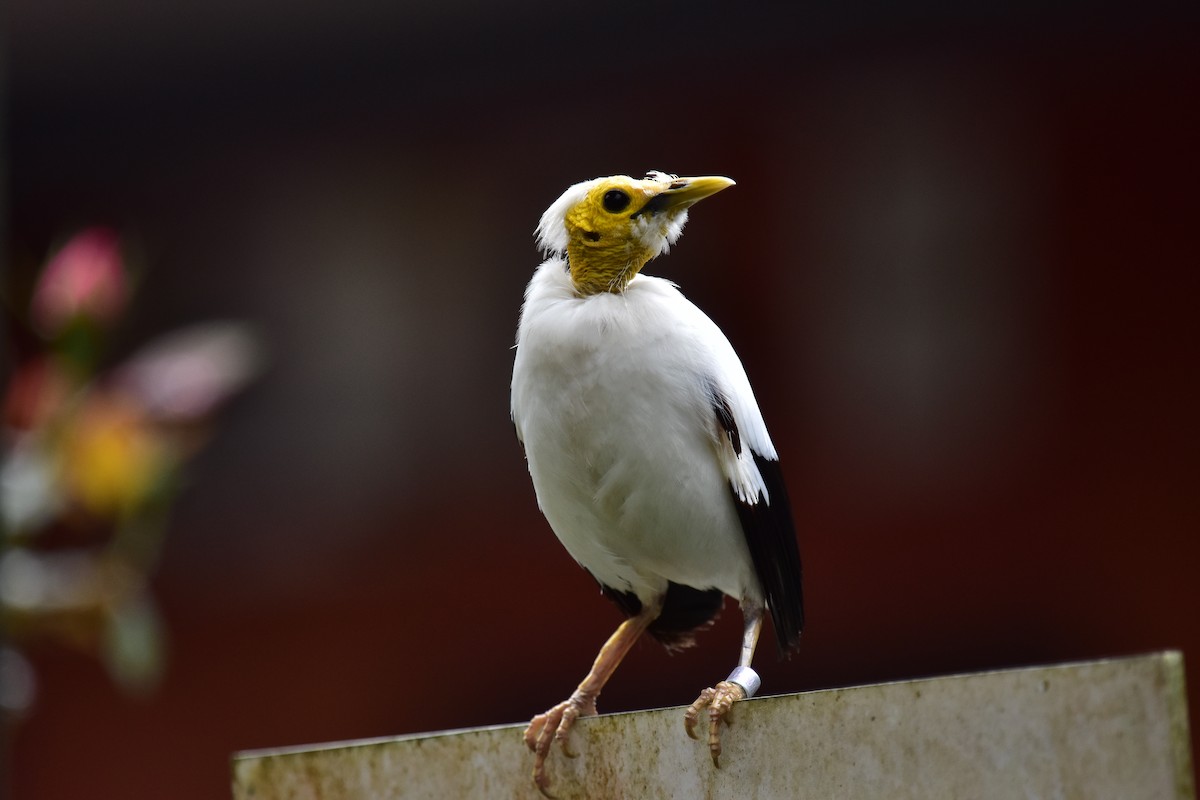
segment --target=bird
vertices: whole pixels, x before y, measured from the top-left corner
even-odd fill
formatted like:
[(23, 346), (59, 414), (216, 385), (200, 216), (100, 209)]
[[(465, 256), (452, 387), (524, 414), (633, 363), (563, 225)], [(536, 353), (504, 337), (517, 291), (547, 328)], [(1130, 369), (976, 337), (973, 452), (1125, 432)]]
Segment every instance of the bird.
[[(643, 632), (674, 651), (694, 644), (694, 635), (712, 624), (729, 596), (739, 603), (745, 626), (737, 666), (726, 680), (704, 689), (683, 716), (686, 733), (696, 740), (699, 720), (707, 711), (708, 747), (714, 766), (720, 767), (720, 727), (734, 703), (752, 696), (761, 684), (751, 665), (766, 611), (770, 613), (781, 655), (790, 656), (798, 647), (804, 622), (800, 553), (779, 460), (741, 361), (721, 329), (670, 281), (642, 273), (644, 266), (677, 242), (693, 205), (735, 184), (723, 176), (682, 177), (653, 170), (641, 179), (618, 175), (583, 181), (568, 188), (541, 216), (534, 235), (545, 257), (526, 287), (518, 325), (511, 388), (511, 415), (541, 511), (568, 554), (591, 575), (626, 618), (601, 648), (590, 671), (568, 699), (533, 717), (523, 736), (534, 757), (533, 782), (549, 798), (547, 760), (555, 741), (570, 758), (569, 732), (577, 718), (597, 714), (597, 696), (624, 657)], [(746, 280), (752, 265), (730, 265), (733, 280)]]

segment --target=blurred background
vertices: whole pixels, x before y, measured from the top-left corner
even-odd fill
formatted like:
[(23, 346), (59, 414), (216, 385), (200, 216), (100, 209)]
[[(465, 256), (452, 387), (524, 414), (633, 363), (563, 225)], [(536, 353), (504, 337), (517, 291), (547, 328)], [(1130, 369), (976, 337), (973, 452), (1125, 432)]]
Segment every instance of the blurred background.
[[(727, 4), (700, 2), (573, 7), (563, 3), (182, 1), (166, 3), (13, 0), (5, 5), (6, 312), (18, 317), (43, 265), (78, 231), (107, 231), (136, 270), (136, 290), (92, 365), (98, 376), (120, 370), (144, 343), (207, 320), (237, 320), (253, 330), (256, 369), (207, 423), (206, 445), (180, 466), (149, 584), (162, 652), (157, 683), (124, 685), (93, 651), (45, 636), (16, 641), (37, 695), (9, 726), (5, 789), (13, 798), (225, 797), (233, 751), (528, 720), (572, 691), (619, 617), (541, 519), (507, 413), (513, 337), (524, 286), (539, 260), (531, 235), (539, 215), (571, 182), (612, 173), (729, 174), (739, 186), (696, 209), (681, 244), (646, 271), (671, 278), (720, 324), (741, 354), (782, 455), (801, 538), (810, 624), (799, 657), (780, 663), (767, 644), (757, 660), (768, 693), (1181, 647), (1200, 688), (1200, 454), (1196, 346), (1200, 11), (1195, 3)], [(734, 664), (741, 620), (730, 605), (697, 649), (670, 657), (650, 641), (638, 645), (600, 699), (602, 712), (687, 703)], [(3, 364), (9, 390), (29, 356), (16, 335)]]

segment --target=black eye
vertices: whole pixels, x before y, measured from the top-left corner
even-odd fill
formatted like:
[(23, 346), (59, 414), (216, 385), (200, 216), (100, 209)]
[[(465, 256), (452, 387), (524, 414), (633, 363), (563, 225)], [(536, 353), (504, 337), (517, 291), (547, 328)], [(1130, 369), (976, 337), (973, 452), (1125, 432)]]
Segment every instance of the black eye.
[(614, 189), (605, 193), (602, 200), (603, 206), (605, 210), (611, 213), (619, 213), (629, 206), (631, 198), (625, 191)]

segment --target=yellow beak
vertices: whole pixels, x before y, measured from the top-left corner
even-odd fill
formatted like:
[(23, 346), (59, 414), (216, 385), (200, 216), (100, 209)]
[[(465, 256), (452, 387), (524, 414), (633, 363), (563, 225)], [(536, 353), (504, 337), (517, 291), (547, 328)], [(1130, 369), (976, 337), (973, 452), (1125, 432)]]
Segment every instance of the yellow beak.
[(702, 176), (678, 178), (672, 180), (668, 188), (659, 195), (663, 200), (663, 208), (686, 208), (701, 200), (735, 184), (732, 179), (721, 176)]
[(640, 209), (631, 216), (636, 217), (645, 213), (653, 215), (665, 210), (680, 210), (688, 208), (701, 200), (735, 184), (732, 179), (721, 176), (702, 176), (700, 177), (685, 177), (672, 179), (669, 185), (652, 198)]

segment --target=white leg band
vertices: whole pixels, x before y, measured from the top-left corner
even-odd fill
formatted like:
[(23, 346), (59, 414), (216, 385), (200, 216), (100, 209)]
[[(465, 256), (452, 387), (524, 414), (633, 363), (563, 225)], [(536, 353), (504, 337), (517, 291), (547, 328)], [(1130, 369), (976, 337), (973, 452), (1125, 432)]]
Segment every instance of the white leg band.
[(727, 679), (728, 682), (736, 684), (744, 690), (746, 699), (752, 698), (761, 686), (761, 680), (757, 673), (750, 667), (738, 666), (731, 673)]

